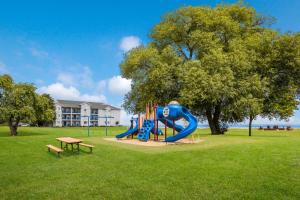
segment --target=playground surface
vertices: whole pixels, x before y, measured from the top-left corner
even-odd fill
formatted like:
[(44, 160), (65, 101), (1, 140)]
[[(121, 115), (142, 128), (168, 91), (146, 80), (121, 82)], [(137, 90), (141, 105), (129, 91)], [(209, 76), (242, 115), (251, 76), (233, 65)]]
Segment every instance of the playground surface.
[[(0, 200), (14, 199), (155, 199), (300, 199), (300, 129), (295, 129), (291, 131), (253, 131), (253, 137), (247, 137), (247, 129), (231, 129), (224, 135), (211, 136), (208, 129), (199, 129), (192, 135), (205, 141), (196, 144), (178, 145), (167, 145), (161, 148), (124, 144), (105, 140), (105, 128), (91, 128), (91, 136), (88, 138), (86, 128), (44, 128), (20, 127), (19, 136), (10, 137), (8, 127), (0, 127)], [(81, 139), (86, 142), (95, 146), (92, 154), (84, 151), (76, 154), (64, 152), (59, 159), (55, 154), (48, 153), (45, 145), (50, 143), (59, 147), (59, 142), (55, 143), (57, 137), (72, 137)], [(127, 127), (109, 128), (108, 137), (112, 137), (127, 130)]]
[(205, 141), (200, 139), (184, 138), (179, 140), (175, 142), (167, 142), (167, 143), (162, 139), (161, 139), (158, 141), (148, 140), (147, 142), (141, 141), (137, 139), (118, 139), (114, 137), (115, 138), (103, 138), (108, 141), (123, 143), (126, 144), (130, 144), (144, 146), (154, 147), (158, 147), (170, 145), (190, 144), (196, 144), (202, 142), (204, 142)]

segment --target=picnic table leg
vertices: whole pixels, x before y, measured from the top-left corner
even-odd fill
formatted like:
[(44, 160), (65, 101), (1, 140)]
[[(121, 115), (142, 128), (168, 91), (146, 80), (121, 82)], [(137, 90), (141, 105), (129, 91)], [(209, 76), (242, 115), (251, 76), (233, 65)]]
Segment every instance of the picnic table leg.
[(79, 143), (77, 143), (77, 148), (79, 154), (80, 149), (79, 148)]
[(63, 145), (61, 140), (60, 144), (61, 142), (61, 149), (63, 149)]
[(72, 149), (72, 153), (73, 151), (73, 143), (71, 143)]

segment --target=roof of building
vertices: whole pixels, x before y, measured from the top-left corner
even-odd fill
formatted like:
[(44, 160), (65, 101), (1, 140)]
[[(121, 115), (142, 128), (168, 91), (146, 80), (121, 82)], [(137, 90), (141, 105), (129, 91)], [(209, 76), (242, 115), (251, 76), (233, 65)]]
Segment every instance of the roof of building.
[(110, 105), (99, 102), (91, 102), (81, 101), (65, 100), (56, 100), (57, 104), (62, 105), (60, 106), (71, 107), (78, 107), (79, 109), (80, 105), (81, 105), (85, 103), (90, 105), (92, 109), (93, 108), (96, 108), (105, 110), (106, 108), (110, 108), (112, 110), (119, 110), (121, 109)]

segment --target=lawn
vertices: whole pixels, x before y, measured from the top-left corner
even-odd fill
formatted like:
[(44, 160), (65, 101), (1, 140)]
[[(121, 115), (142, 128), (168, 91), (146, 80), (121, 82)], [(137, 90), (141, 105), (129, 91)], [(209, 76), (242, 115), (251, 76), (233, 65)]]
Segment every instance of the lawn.
[[(38, 128), (22, 127), (19, 131), (20, 135), (16, 137), (9, 137), (8, 127), (0, 127), (0, 199), (123, 199), (300, 199), (300, 130), (296, 129), (292, 131), (261, 131), (255, 130), (252, 137), (247, 137), (247, 130), (239, 129), (232, 129), (226, 135), (216, 136), (209, 135), (207, 129), (199, 129), (195, 137), (203, 139), (204, 143), (179, 145), (170, 145), (162, 147), (147, 147), (116, 143), (104, 140), (105, 134), (104, 128), (92, 128), (90, 137), (87, 137), (87, 128)], [(87, 143), (95, 144), (94, 153), (81, 152), (78, 156), (66, 152), (59, 158), (54, 154), (48, 153), (45, 144), (59, 145), (55, 138), (58, 136), (71, 136), (81, 138)], [(108, 134), (112, 136), (125, 130), (125, 127), (110, 128)]]

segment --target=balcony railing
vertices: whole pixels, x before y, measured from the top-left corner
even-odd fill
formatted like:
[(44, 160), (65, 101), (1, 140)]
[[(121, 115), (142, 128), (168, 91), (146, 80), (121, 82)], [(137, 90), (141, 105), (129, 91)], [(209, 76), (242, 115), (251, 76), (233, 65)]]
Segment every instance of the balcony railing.
[(72, 109), (72, 113), (81, 113), (81, 110), (76, 108), (77, 109)]
[(71, 113), (71, 110), (62, 110), (62, 113), (69, 113), (67, 114)]
[(79, 108), (74, 108), (66, 107), (68, 108), (64, 107), (60, 110), (62, 110), (62, 113), (69, 113), (67, 114), (72, 113), (76, 113), (80, 114), (81, 113), (81, 109)]

